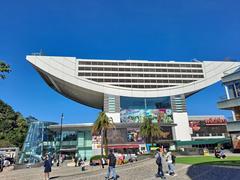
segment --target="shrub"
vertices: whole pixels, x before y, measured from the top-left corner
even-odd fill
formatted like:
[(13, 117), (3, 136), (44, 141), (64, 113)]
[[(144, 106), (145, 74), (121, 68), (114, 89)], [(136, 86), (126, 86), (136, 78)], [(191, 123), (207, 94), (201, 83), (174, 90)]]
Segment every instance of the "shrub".
[[(90, 161), (97, 160), (99, 160), (103, 157), (100, 155), (94, 155), (96, 156), (92, 156), (90, 159)], [(107, 159), (107, 156), (103, 155), (104, 158)]]

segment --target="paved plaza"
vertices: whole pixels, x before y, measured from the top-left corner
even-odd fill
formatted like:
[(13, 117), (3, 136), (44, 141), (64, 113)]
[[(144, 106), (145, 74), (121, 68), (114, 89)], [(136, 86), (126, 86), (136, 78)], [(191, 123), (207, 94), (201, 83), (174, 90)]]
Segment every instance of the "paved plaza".
[[(177, 164), (176, 167), (177, 176), (173, 177), (167, 175), (167, 179), (190, 180), (190, 179), (197, 180), (230, 180), (240, 180), (240, 169), (237, 167), (232, 167), (212, 166), (202, 165), (194, 166), (181, 164)], [(135, 163), (119, 166), (115, 169), (120, 176), (119, 180), (150, 180), (161, 179), (154, 176), (157, 168), (154, 159), (147, 159)], [(106, 173), (106, 168), (102, 169), (99, 167), (88, 167), (86, 171), (82, 172), (79, 167), (53, 167), (50, 179), (63, 180), (104, 180)], [(0, 174), (0, 180), (43, 180), (43, 168), (28, 168), (30, 169), (25, 169), (10, 171), (6, 171)]]

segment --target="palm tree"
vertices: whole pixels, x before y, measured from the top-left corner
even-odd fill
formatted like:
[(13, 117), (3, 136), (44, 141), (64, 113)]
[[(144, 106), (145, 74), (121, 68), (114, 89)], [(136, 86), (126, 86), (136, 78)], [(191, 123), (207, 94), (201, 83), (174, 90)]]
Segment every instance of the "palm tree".
[(7, 64), (1, 61), (0, 62), (0, 79), (5, 79), (6, 77), (7, 76), (3, 73), (8, 73), (12, 70), (10, 70), (10, 66)]
[(150, 139), (150, 142), (152, 145), (153, 148), (153, 138), (158, 138), (162, 136), (162, 131), (160, 129), (158, 124), (157, 123), (153, 123), (151, 118), (145, 117), (144, 118), (144, 119), (140, 127), (140, 135), (146, 139), (148, 142)]
[(105, 155), (109, 154), (108, 153), (108, 142), (107, 133), (108, 129), (115, 128), (115, 126), (112, 120), (112, 118), (110, 118), (104, 113), (106, 112), (100, 112), (99, 115), (92, 128), (92, 134), (98, 135), (101, 134), (101, 154), (103, 157), (103, 145), (104, 143)]

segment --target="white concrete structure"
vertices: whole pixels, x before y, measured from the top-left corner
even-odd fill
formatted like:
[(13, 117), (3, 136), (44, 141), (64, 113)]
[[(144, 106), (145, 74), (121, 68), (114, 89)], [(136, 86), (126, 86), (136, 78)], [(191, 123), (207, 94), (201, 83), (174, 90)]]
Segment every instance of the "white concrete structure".
[(178, 124), (176, 125), (178, 126), (174, 127), (175, 135), (176, 140), (180, 140), (184, 141), (191, 140), (191, 137), (189, 125), (188, 116), (187, 112), (182, 112), (184, 113), (173, 113), (173, 119), (175, 124)]
[(223, 72), (229, 69), (235, 70), (234, 67), (240, 64), (239, 62), (219, 62), (215, 61), (193, 62), (182, 62), (146, 61), (121, 61), (76, 59), (75, 57), (62, 57), (40, 56), (27, 56), (27, 60), (32, 64), (48, 84), (57, 91), (67, 97), (86, 105), (97, 108), (103, 108), (103, 94), (109, 94), (118, 96), (139, 97), (157, 97), (172, 96), (182, 94), (189, 95), (219, 81), (223, 75)]
[[(105, 110), (112, 117), (115, 122), (120, 122), (120, 116), (119, 112), (121, 107), (119, 97), (151, 98), (162, 97), (172, 97), (182, 95), (181, 99), (185, 104), (185, 98), (196, 92), (213, 84), (220, 80), (226, 70), (230, 69), (233, 73), (240, 62), (211, 61), (195, 62), (154, 61), (126, 60), (105, 60), (77, 59), (73, 57), (31, 56), (26, 56), (27, 60), (32, 64), (49, 86), (65, 96), (80, 103), (93, 107)], [(182, 104), (178, 107), (178, 102), (174, 103), (173, 112), (184, 114), (173, 114), (176, 125), (175, 131), (177, 140), (190, 140), (189, 132), (187, 132), (188, 126), (188, 120), (186, 110)]]

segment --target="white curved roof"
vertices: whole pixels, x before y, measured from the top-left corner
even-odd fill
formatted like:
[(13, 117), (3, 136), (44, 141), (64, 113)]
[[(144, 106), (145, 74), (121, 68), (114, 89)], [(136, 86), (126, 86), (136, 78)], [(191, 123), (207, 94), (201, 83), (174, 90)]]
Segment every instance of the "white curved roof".
[(231, 69), (231, 71), (235, 71), (240, 62), (208, 61), (199, 62), (149, 61), (131, 61), (76, 59), (75, 57), (35, 56), (27, 56), (26, 59), (33, 65), (50, 87), (67, 97), (86, 105), (97, 108), (102, 108), (104, 94), (109, 94), (118, 96), (139, 97), (160, 97), (184, 94), (191, 94), (219, 81), (224, 74), (224, 71)]

